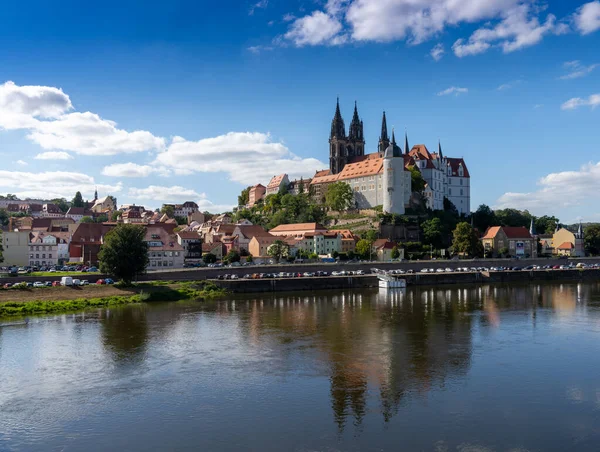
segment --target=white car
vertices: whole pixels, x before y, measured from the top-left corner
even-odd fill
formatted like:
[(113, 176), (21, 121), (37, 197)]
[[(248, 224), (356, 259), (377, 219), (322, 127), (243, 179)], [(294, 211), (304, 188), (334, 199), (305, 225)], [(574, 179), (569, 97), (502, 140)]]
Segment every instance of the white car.
[(424, 268), (419, 271), (423, 273), (427, 273), (430, 271), (426, 268)]
[(89, 285), (89, 281), (87, 280), (81, 280), (80, 283), (81, 286)]
[(37, 281), (39, 282), (34, 282), (33, 287), (38, 288), (45, 287), (45, 284), (42, 282), (41, 282)]

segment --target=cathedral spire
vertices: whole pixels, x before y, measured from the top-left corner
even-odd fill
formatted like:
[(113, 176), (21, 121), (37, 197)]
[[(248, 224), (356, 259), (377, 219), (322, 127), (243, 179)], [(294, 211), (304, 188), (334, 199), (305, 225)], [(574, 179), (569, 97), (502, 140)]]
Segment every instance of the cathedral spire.
[(393, 126), (392, 128), (392, 136), (391, 143), (394, 145), (396, 145), (395, 136), (395, 131)]
[(336, 138), (341, 139), (345, 138), (345, 125), (340, 111), (339, 100), (339, 96), (337, 99), (335, 115), (332, 121), (330, 138)]
[(440, 159), (443, 159), (443, 155), (441, 146), (441, 142), (442, 141), (438, 140), (438, 155)]
[(97, 186), (95, 189), (94, 197), (94, 201), (96, 201), (98, 199), (98, 195)]
[(359, 117), (357, 107), (357, 103), (355, 100), (355, 106), (352, 120), (350, 125), (349, 134), (349, 139), (355, 141), (363, 141), (363, 129), (362, 122)]
[(405, 153), (408, 154), (410, 150), (407, 136), (407, 132), (405, 129)]
[(379, 152), (384, 153), (390, 144), (390, 142), (387, 129), (387, 123), (385, 111), (383, 113), (381, 131), (378, 148)]

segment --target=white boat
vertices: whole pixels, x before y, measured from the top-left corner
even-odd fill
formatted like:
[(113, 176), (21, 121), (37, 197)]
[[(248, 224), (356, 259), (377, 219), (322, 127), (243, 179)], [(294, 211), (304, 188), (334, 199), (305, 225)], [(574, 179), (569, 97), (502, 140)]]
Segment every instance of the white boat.
[(378, 274), (378, 284), (380, 288), (389, 289), (406, 288), (406, 280), (398, 277), (394, 275), (384, 274)]

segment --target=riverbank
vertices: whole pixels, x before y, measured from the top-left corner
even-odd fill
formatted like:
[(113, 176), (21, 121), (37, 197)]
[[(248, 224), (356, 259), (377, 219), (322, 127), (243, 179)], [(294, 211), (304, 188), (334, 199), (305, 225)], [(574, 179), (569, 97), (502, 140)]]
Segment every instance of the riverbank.
[(143, 302), (193, 300), (203, 300), (217, 298), (225, 295), (227, 291), (210, 282), (185, 282), (181, 283), (173, 282), (141, 283), (126, 287), (122, 287), (111, 285), (96, 285), (73, 287), (57, 287), (4, 290), (0, 291), (0, 316), (25, 315), (72, 311), (88, 308), (104, 307)]

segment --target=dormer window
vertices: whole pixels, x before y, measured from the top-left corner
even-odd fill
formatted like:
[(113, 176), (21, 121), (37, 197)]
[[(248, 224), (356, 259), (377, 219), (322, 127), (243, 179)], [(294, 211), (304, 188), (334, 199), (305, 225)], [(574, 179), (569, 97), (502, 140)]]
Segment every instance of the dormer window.
[(460, 167), (459, 165), (458, 173), (460, 177), (463, 177), (464, 175), (464, 173), (462, 165)]

